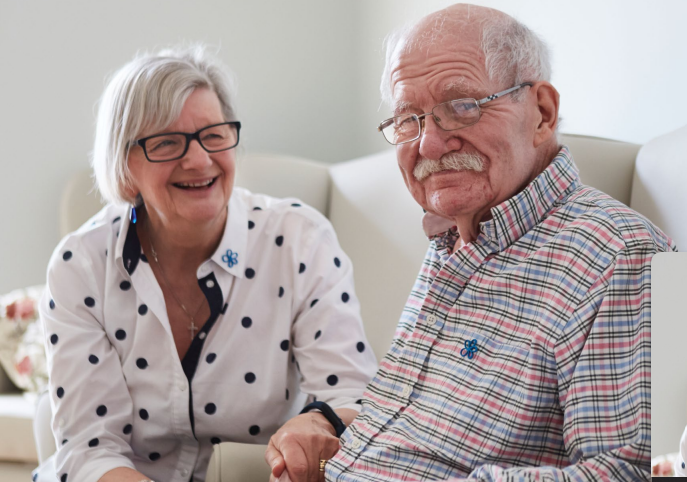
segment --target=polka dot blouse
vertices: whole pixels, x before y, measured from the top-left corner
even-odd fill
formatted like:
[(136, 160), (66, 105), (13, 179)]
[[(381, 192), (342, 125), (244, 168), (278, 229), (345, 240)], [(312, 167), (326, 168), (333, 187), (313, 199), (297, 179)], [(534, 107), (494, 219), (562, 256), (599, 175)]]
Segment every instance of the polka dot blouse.
[(266, 444), (273, 433), (314, 397), (336, 408), (359, 408), (358, 402), (377, 367), (363, 332), (350, 261), (340, 248), (332, 226), (324, 216), (295, 200), (280, 200), (235, 188), (229, 204), (228, 223), (217, 251), (197, 269), (197, 279), (212, 312), (181, 361), (178, 356), (166, 312), (164, 298), (124, 207), (110, 205), (59, 244), (49, 264), (46, 295), (40, 310), (46, 333), (54, 433), (59, 451), (46, 466), (57, 480), (96, 480), (116, 467), (132, 467), (155, 480), (187, 482), (204, 479), (213, 444), (225, 441)]

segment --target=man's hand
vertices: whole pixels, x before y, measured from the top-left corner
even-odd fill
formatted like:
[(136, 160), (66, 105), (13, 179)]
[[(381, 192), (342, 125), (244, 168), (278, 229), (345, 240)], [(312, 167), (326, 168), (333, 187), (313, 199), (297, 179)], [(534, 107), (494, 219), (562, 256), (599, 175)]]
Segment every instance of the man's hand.
[(339, 448), (339, 440), (335, 435), (334, 428), (320, 412), (310, 412), (294, 417), (282, 426), (270, 439), (264, 458), (272, 470), (270, 482), (320, 482), (324, 480), (324, 473), (319, 471), (319, 463), (321, 459), (328, 460), (335, 455)]

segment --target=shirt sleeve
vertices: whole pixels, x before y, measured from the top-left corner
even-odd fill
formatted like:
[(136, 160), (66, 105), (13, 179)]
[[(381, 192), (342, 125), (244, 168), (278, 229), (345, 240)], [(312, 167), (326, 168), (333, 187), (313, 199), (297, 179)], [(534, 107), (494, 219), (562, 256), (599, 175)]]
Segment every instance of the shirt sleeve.
[(118, 467), (134, 468), (132, 450), (129, 443), (132, 430), (132, 401), (123, 375), (119, 358), (103, 327), (104, 279), (104, 259), (99, 263), (96, 256), (104, 256), (104, 252), (88, 246), (79, 237), (69, 237), (55, 251), (49, 265), (47, 277), (47, 288), (40, 306), (40, 315), (45, 331), (49, 378), (49, 393), (53, 414), (53, 428), (57, 449), (55, 460), (56, 476), (63, 480), (97, 480), (108, 471)]
[(558, 370), (559, 398), (564, 417), (563, 437), (571, 465), (564, 468), (541, 467), (537, 468), (508, 468), (484, 464), (472, 472), (469, 477), (483, 481), (514, 481), (552, 480), (559, 481), (648, 480), (650, 476), (650, 402), (651, 398), (650, 357), (650, 261), (656, 250), (645, 248), (632, 251), (622, 250), (591, 287), (567, 324), (557, 342), (555, 354)]
[(360, 306), (354, 290), (352, 263), (340, 247), (332, 226), (326, 219), (322, 218), (321, 224), (310, 233), (299, 254), (301, 260), (296, 275), (297, 304), (295, 308), (296, 316), (292, 325), (293, 352), (302, 376), (301, 385), (302, 391), (336, 408), (348, 408), (360, 410), (359, 402), (367, 385), (373, 377), (377, 367), (375, 356), (365, 336), (360, 313)]

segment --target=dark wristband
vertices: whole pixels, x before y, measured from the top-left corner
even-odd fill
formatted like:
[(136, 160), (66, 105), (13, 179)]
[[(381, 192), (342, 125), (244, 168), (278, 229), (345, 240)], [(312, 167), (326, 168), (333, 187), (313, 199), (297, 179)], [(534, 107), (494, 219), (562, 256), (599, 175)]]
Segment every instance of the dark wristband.
[(347, 428), (341, 419), (331, 407), (326, 402), (317, 401), (309, 404), (299, 413), (302, 414), (307, 413), (313, 410), (320, 410), (321, 412), (334, 428), (336, 433), (336, 437), (340, 438), (343, 433)]

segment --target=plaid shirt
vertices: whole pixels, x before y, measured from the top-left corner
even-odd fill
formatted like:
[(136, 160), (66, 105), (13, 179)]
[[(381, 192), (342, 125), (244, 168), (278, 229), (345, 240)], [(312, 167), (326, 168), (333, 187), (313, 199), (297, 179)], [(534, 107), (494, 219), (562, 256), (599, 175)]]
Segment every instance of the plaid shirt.
[(655, 252), (677, 251), (675, 244), (645, 218), (605, 194), (580, 183), (578, 171), (566, 146), (525, 190), (491, 210), (493, 219), (481, 223), (478, 239), (451, 253), (457, 234), (450, 231), (433, 238), (401, 318), (394, 341), (373, 382), (368, 386), (360, 415), (341, 438), (341, 451), (327, 464), (326, 479), (332, 481), (401, 481), (470, 479), (484, 481), (649, 480), (650, 471), (650, 261)]

